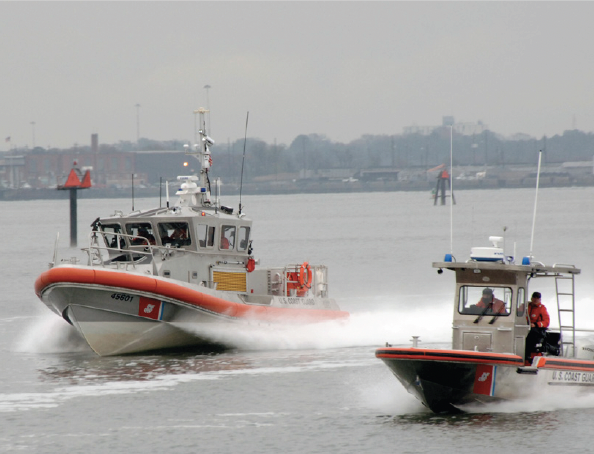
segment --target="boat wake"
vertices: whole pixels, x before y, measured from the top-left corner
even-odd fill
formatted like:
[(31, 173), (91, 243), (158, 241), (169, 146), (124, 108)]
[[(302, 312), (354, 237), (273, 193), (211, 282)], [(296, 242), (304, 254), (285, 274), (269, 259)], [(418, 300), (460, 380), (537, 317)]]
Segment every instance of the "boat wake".
[(89, 346), (75, 328), (70, 325), (64, 320), (49, 312), (48, 313), (34, 319), (32, 323), (23, 330), (21, 337), (17, 339), (13, 348), (15, 351), (28, 353), (58, 353), (91, 351)]
[[(380, 311), (352, 313), (348, 320), (336, 320), (304, 325), (252, 325), (236, 324), (231, 330), (228, 324), (200, 326), (199, 333), (194, 325), (186, 324), (175, 324), (181, 329), (197, 335), (205, 335), (212, 340), (242, 350), (274, 350), (325, 349), (385, 345), (385, 342), (410, 345), (411, 332), (420, 337), (422, 342), (444, 342), (449, 340), (449, 328), (430, 323), (417, 311), (405, 312), (400, 310)], [(444, 310), (438, 308), (435, 319), (440, 320), (449, 314), (449, 307)]]
[(557, 390), (553, 393), (539, 392), (535, 389), (531, 396), (514, 400), (503, 401), (494, 403), (489, 403), (488, 407), (480, 404), (471, 404), (458, 407), (463, 411), (469, 413), (511, 413), (534, 412), (548, 412), (558, 410), (564, 410), (594, 408), (594, 396), (577, 388), (571, 389), (566, 388)]

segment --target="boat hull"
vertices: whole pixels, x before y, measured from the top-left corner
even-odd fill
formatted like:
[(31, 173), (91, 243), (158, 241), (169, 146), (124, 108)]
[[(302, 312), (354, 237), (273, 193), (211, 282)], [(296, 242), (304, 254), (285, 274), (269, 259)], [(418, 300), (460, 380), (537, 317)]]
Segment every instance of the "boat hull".
[(207, 343), (206, 339), (201, 339), (169, 324), (154, 320), (74, 304), (68, 306), (65, 315), (82, 335), (94, 351), (101, 356), (107, 356), (120, 355), (160, 349), (177, 348)]
[(458, 406), (473, 403), (484, 403), (530, 397), (535, 391), (542, 393), (544, 389), (557, 390), (561, 387), (579, 387), (594, 392), (594, 361), (554, 357), (537, 357), (531, 366), (525, 366), (522, 358), (518, 355), (455, 350), (434, 350), (430, 349), (385, 347), (376, 351), (376, 357), (381, 358), (406, 389), (430, 409), (437, 413), (455, 411)]
[(330, 304), (326, 301), (314, 301), (314, 309), (308, 309), (292, 301), (292, 307), (278, 307), (267, 305), (243, 303), (241, 296), (234, 292), (222, 292), (200, 286), (158, 277), (119, 271), (91, 269), (85, 267), (68, 266), (54, 268), (42, 274), (36, 282), (36, 293), (49, 308), (64, 318), (76, 328), (95, 352), (102, 356), (127, 354), (162, 349), (201, 345), (222, 346), (221, 333), (231, 325), (239, 323), (260, 328), (275, 323), (306, 323), (347, 318), (349, 313), (338, 310), (322, 309)]

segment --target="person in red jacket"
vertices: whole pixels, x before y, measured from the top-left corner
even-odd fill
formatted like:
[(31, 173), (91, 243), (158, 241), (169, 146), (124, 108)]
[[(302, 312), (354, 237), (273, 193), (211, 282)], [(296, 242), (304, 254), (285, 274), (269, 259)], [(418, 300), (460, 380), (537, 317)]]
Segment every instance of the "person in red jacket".
[(534, 292), (528, 305), (528, 310), (527, 317), (531, 328), (526, 339), (526, 347), (525, 356), (526, 364), (530, 364), (532, 360), (535, 356), (542, 356), (542, 352), (546, 350), (546, 331), (550, 323), (550, 318), (547, 310), (541, 301), (541, 293), (537, 292)]
[(546, 307), (542, 304), (541, 299), (541, 293), (537, 292), (534, 292), (529, 303), (528, 308), (528, 315), (531, 328), (548, 328), (550, 323), (550, 318)]
[(493, 289), (489, 288), (485, 288), (482, 292), (482, 297), (476, 305), (478, 307), (485, 311), (488, 314), (503, 314), (507, 313), (506, 308), (504, 302), (494, 297)]

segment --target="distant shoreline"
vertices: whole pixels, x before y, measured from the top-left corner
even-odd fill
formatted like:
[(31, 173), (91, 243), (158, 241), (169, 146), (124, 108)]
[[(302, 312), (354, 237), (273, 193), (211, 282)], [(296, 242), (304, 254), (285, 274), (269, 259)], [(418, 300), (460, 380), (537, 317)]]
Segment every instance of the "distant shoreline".
[[(436, 183), (434, 179), (422, 181), (395, 181), (391, 180), (381, 181), (337, 181), (303, 180), (256, 182), (245, 184), (242, 189), (242, 195), (279, 195), (325, 193), (397, 192), (402, 191), (425, 191), (430, 192), (435, 189)], [(532, 188), (536, 187), (536, 177), (524, 177), (522, 178), (489, 178), (470, 180), (463, 180), (453, 179), (454, 192), (458, 190)], [(69, 199), (69, 191), (46, 188), (42, 189), (0, 189), (0, 201), (8, 201)], [(539, 187), (543, 188), (554, 187), (594, 187), (594, 175), (585, 175), (571, 177), (563, 176), (540, 176)], [(132, 188), (91, 188), (79, 191), (78, 199), (115, 198), (132, 198)], [(159, 197), (165, 198), (165, 188), (159, 194), (159, 188), (134, 188), (134, 198)], [(222, 195), (239, 195), (239, 188), (236, 184), (222, 186)], [(170, 198), (175, 193), (170, 187)]]

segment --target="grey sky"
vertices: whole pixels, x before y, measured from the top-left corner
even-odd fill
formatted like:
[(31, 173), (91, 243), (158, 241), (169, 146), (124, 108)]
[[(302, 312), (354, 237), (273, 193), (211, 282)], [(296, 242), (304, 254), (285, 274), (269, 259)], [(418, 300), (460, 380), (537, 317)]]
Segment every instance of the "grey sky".
[(401, 134), (403, 126), (440, 124), (442, 115), (454, 115), (457, 121), (484, 121), (492, 130), (506, 135), (521, 132), (536, 136), (560, 134), (574, 125), (585, 131), (594, 131), (594, 60), (592, 56), (594, 2), (509, 2), (233, 2), (0, 2), (0, 142), (7, 148), (4, 138), (10, 136), (12, 145), (33, 145), (33, 120), (36, 146), (71, 147), (74, 143), (89, 144), (91, 133), (98, 133), (101, 144), (136, 139), (136, 107), (140, 103), (140, 136), (159, 140), (192, 138), (194, 129), (193, 110), (206, 105), (206, 83), (212, 87), (209, 91), (212, 135), (219, 143), (243, 138), (246, 112), (251, 112), (248, 136), (288, 144), (299, 134), (319, 133), (344, 143), (366, 134)]

